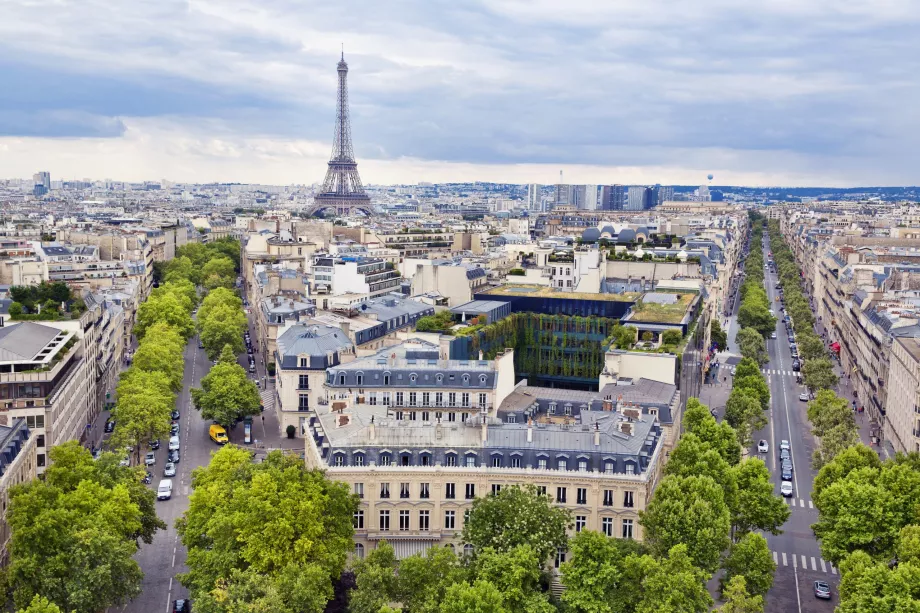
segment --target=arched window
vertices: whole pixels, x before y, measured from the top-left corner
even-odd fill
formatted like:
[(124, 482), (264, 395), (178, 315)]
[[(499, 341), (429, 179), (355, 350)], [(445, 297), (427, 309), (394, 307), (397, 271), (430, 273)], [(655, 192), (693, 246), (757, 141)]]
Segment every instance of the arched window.
[(462, 377), (462, 381), (463, 385), (469, 385), (470, 378), (468, 374), (464, 374)]
[(411, 373), (409, 377), (410, 382), (414, 384), (416, 382), (417, 378), (417, 374), (413, 373)]
[(384, 372), (383, 375), (383, 385), (388, 386), (390, 383), (390, 373), (388, 372)]
[(346, 373), (342, 372), (343, 373), (339, 373), (339, 385), (343, 385), (344, 387), (346, 380)]
[(354, 556), (358, 559), (364, 559), (365, 549), (364, 545), (360, 543), (356, 543), (354, 547)]
[(485, 385), (487, 380), (487, 376), (485, 374), (481, 374), (479, 378), (481, 384), (484, 385)]
[(436, 382), (440, 384), (441, 383), (443, 382), (443, 374), (440, 373), (436, 375)]
[(360, 372), (356, 373), (356, 385), (360, 386), (363, 385), (363, 379), (364, 377), (363, 372)]

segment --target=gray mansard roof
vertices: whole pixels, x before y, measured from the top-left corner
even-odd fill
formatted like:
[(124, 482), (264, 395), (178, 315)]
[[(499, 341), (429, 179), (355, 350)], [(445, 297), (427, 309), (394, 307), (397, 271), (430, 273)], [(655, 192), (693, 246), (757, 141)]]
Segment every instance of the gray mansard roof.
[[(491, 361), (463, 360), (441, 360), (438, 346), (422, 340), (415, 340), (393, 347), (388, 347), (373, 355), (357, 359), (349, 363), (329, 370), (326, 383), (331, 387), (348, 388), (359, 386), (364, 388), (407, 387), (432, 388), (449, 388), (468, 387), (472, 389), (492, 389), (496, 382), (496, 372)], [(361, 374), (362, 382), (358, 385), (357, 378)], [(384, 375), (389, 375), (388, 385)]]
[[(346, 334), (340, 328), (320, 325), (295, 325), (284, 332), (277, 340), (277, 349), (282, 368), (298, 368), (298, 356), (307, 355), (311, 357), (310, 368), (315, 368), (313, 364), (313, 358), (320, 358), (324, 360), (329, 352), (337, 353), (343, 350), (350, 350), (353, 346)], [(332, 365), (324, 362), (321, 367), (325, 368)]]
[[(645, 471), (660, 444), (662, 428), (654, 416), (644, 413), (637, 419), (630, 419), (615, 411), (585, 411), (573, 424), (547, 423), (507, 423), (494, 418), (487, 418), (487, 437), (483, 442), (480, 416), (467, 421), (443, 422), (396, 420), (383, 405), (358, 405), (347, 415), (334, 412), (310, 417), (310, 426), (314, 443), (327, 463), (334, 466), (334, 457), (339, 455), (344, 466), (381, 464), (381, 457), (386, 455), (394, 465), (420, 466), (449, 465), (448, 456), (453, 456), (458, 466), (464, 466), (468, 456), (476, 456), (475, 466), (491, 466), (493, 457), (502, 456), (502, 467), (509, 467), (511, 456), (520, 456), (520, 468), (537, 467), (539, 458), (546, 459), (548, 468), (557, 469), (559, 460), (566, 460), (566, 470), (576, 471), (580, 460), (587, 461), (587, 471), (604, 472), (609, 461), (614, 473), (627, 473), (627, 464), (632, 464), (635, 474)], [(631, 434), (621, 432), (624, 425), (631, 429)], [(599, 444), (595, 445), (595, 427)]]

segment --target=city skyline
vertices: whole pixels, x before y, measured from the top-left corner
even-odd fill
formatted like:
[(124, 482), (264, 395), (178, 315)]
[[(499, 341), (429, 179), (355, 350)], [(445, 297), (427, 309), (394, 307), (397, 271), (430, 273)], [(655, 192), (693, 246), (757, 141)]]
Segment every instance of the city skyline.
[(563, 10), (543, 2), (436, 7), (406, 1), (401, 11), (353, 3), (312, 8), (283, 2), (253, 4), (242, 2), (178, 3), (127, 9), (92, 3), (79, 6), (12, 3), (0, 28), (5, 53), (0, 72), (8, 86), (0, 97), (0, 165), (8, 176), (28, 177), (41, 168), (58, 177), (117, 177), (128, 182), (159, 177), (181, 182), (224, 181), (286, 185), (320, 183), (326, 167), (335, 113), (335, 64), (343, 42), (352, 72), (351, 91), (355, 151), (367, 184), (483, 181), (551, 184), (562, 167), (570, 184), (702, 184), (710, 171), (718, 184), (765, 186), (915, 185), (918, 154), (908, 146), (920, 125), (903, 103), (918, 89), (912, 78), (920, 51), (909, 32), (920, 16), (906, 3), (832, 5), (821, 2), (737, 8), (710, 2), (665, 10), (655, 2), (627, 7), (588, 2), (568, 3)]

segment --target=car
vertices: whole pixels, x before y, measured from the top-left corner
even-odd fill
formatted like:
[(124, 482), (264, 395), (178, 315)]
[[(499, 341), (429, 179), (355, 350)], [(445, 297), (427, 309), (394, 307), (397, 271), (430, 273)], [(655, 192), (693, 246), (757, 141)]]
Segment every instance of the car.
[(249, 365), (249, 371), (250, 373), (254, 373), (256, 369), (255, 368), (255, 363), (253, 362), (252, 361)]
[(788, 450), (790, 449), (790, 445), (788, 440), (784, 439), (780, 441), (780, 450)]
[(129, 456), (125, 456), (121, 461), (120, 459), (119, 465), (122, 467), (129, 467), (130, 465), (130, 460)]
[(115, 419), (111, 419), (106, 421), (104, 428), (104, 432), (107, 433), (112, 433), (114, 430), (116, 423)]
[(781, 287), (781, 285), (778, 281), (775, 285), (775, 289), (780, 289)]
[(808, 394), (805, 392), (799, 394), (799, 400), (802, 401), (806, 401), (806, 403), (809, 399)]
[(176, 420), (180, 419), (180, 413), (178, 409), (174, 409), (171, 413), (171, 418), (172, 420)]
[(767, 441), (763, 439), (759, 441), (758, 446), (758, 452), (761, 453), (765, 454), (769, 452), (769, 445)]
[(790, 474), (794, 472), (793, 465), (790, 458), (789, 460), (788, 458), (781, 461), (781, 469), (784, 473), (788, 471)]
[(782, 481), (780, 489), (781, 495), (788, 498), (793, 496), (793, 484), (789, 481)]
[(175, 477), (177, 472), (175, 463), (171, 462), (167, 462), (164, 467), (164, 477)]
[(160, 444), (161, 444), (159, 439), (156, 439), (149, 441), (148, 444), (149, 449), (153, 450), (157, 450), (160, 448)]
[(191, 608), (191, 601), (187, 599), (176, 599), (173, 604), (173, 613), (190, 613), (192, 609)]
[(799, 371), (801, 367), (801, 365), (799, 361), (798, 360), (794, 360), (792, 364), (792, 370), (795, 371)]
[(251, 355), (252, 353), (253, 355), (253, 348), (250, 346), (248, 346), (247, 349), (247, 353)]
[(173, 488), (172, 479), (164, 479), (159, 482), (157, 490), (157, 500), (169, 500), (171, 497)]
[(770, 316), (775, 316), (775, 311), (773, 309), (769, 309), (769, 312)]
[(826, 582), (822, 581), (814, 581), (814, 593), (816, 598), (827, 600), (831, 600), (831, 593), (830, 586)]
[(181, 446), (180, 439), (178, 435), (174, 435), (169, 439), (168, 448), (171, 451), (179, 450)]
[(154, 452), (150, 451), (145, 454), (145, 461), (144, 459), (145, 466), (150, 466), (156, 464), (156, 457)]
[(170, 431), (170, 435), (173, 436), (177, 436), (179, 432), (179, 424), (175, 422), (171, 424)]
[(783, 461), (790, 460), (791, 462), (791, 453), (790, 449), (781, 449), (780, 452), (780, 460)]
[(143, 484), (150, 484), (152, 481), (153, 474), (149, 471), (145, 471), (145, 474), (141, 481), (142, 481)]
[(180, 462), (180, 452), (177, 448), (177, 450), (172, 450), (168, 452), (167, 459), (168, 462), (176, 464)]
[(781, 479), (784, 481), (791, 481), (793, 477), (791, 468), (784, 465), (781, 469)]
[(772, 339), (776, 339), (777, 337), (777, 333), (774, 331), (773, 331), (770, 338)]

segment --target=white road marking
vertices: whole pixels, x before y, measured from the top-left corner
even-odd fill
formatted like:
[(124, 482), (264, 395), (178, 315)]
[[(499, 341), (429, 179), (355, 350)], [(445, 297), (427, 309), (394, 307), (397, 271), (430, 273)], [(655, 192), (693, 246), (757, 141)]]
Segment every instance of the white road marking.
[(791, 555), (792, 565), (794, 569), (797, 569), (797, 559), (794, 553)]
[(832, 574), (836, 575), (837, 573), (837, 571), (833, 565), (831, 565), (830, 568)]
[(822, 572), (826, 573), (827, 571), (825, 562), (822, 557), (820, 560), (820, 563), (822, 571)]
[(787, 554), (784, 552), (782, 552), (782, 558), (783, 566), (788, 566), (787, 558)]
[(816, 561), (815, 557), (811, 557), (811, 566), (813, 571), (816, 571), (817, 569), (816, 565)]
[(808, 566), (806, 557), (805, 555), (801, 555), (802, 567), (805, 570), (807, 570)]
[(774, 564), (778, 564), (778, 553), (775, 551), (772, 552)]
[(799, 500), (799, 505), (804, 508), (806, 506), (804, 500), (800, 499)]
[(813, 503), (814, 502), (810, 499), (809, 498), (808, 505), (809, 509), (813, 509), (814, 508)]

